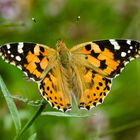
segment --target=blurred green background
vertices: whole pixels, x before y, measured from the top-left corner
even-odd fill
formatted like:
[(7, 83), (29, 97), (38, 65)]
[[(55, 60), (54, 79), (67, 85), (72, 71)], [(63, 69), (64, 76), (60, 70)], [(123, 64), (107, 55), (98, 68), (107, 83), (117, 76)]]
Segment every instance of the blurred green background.
[[(64, 40), (69, 48), (76, 44), (88, 41), (115, 38), (120, 39), (124, 39), (128, 38), (140, 41), (140, 0), (99, 0), (101, 1), (93, 0), (0, 0), (0, 44), (23, 41), (26, 42), (34, 42), (44, 44), (54, 47), (56, 42), (60, 38)], [(131, 62), (123, 71), (120, 76), (113, 80), (112, 88), (110, 93), (102, 104), (90, 111), (80, 111), (74, 108), (72, 113), (81, 114), (90, 114), (90, 117), (77, 118), (73, 118), (50, 116), (40, 116), (26, 133), (22, 137), (23, 140), (28, 139), (33, 133), (37, 133), (35, 140), (112, 140), (140, 140), (140, 57), (136, 60)], [(6, 63), (0, 59), (0, 73), (9, 90), (12, 95), (19, 95), (30, 100), (36, 100), (41, 99), (38, 91), (37, 84), (32, 82), (28, 82), (22, 72), (16, 68)], [(1, 91), (0, 92), (0, 140), (11, 140), (15, 135), (15, 129), (5, 100)], [(15, 100), (23, 126), (37, 108), (17, 100)], [(45, 111), (57, 111), (48, 105), (47, 106)]]

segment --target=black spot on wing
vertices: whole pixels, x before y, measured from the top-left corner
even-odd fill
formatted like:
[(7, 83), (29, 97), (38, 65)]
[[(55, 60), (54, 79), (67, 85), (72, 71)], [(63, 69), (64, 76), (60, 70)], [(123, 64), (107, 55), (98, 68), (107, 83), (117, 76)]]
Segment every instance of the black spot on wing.
[(30, 50), (33, 54), (34, 52), (34, 47), (37, 45), (34, 43), (23, 43), (23, 50), (25, 57), (27, 55)]
[(41, 52), (37, 57), (38, 57), (40, 61), (45, 57), (43, 56)]
[(103, 102), (102, 98), (100, 98), (99, 101), (101, 104)]
[(105, 47), (106, 48), (108, 49), (112, 52), (116, 51), (114, 50), (114, 46), (111, 44), (109, 40), (103, 40), (99, 41), (93, 41), (93, 43), (95, 43), (100, 47), (101, 51), (104, 51)]
[(41, 73), (45, 70), (41, 68), (40, 63), (36, 63), (35, 61), (36, 67), (37, 65), (36, 69)]
[(91, 50), (91, 44), (87, 44), (85, 47), (86, 50), (89, 51)]
[(8, 50), (6, 46), (7, 45), (4, 45), (0, 47), (0, 51), (2, 54), (1, 55), (5, 56), (6, 55)]
[(100, 82), (99, 81), (99, 86), (100, 86), (104, 85)]
[(98, 68), (101, 68), (103, 70), (107, 68), (106, 61), (107, 60), (102, 60), (100, 63), (100, 67)]
[(114, 54), (114, 60), (118, 60), (123, 61), (123, 59), (121, 59), (121, 51), (117, 50), (116, 51)]
[(93, 104), (95, 107), (97, 103), (95, 102), (93, 102)]
[(40, 51), (43, 53), (45, 50), (43, 47), (40, 47)]
[(90, 106), (86, 106), (86, 109), (89, 110), (90, 108)]
[(94, 50), (92, 50), (90, 55), (96, 58), (98, 57), (100, 53), (95, 53)]
[(18, 43), (14, 43), (12, 44), (8, 44), (10, 45), (10, 49), (8, 49), (12, 52), (10, 53), (14, 53), (17, 52), (18, 48), (17, 49)]

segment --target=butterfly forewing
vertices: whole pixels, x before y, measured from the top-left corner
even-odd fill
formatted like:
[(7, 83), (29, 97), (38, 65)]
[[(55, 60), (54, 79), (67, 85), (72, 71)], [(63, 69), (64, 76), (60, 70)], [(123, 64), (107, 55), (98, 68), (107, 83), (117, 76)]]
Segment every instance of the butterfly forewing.
[[(102, 51), (100, 55), (98, 55), (97, 59), (99, 59), (101, 61), (100, 64), (102, 68), (102, 70), (106, 72), (109, 76), (110, 77), (114, 77), (119, 74), (126, 64), (140, 55), (140, 44), (138, 42), (129, 40), (115, 40), (111, 39), (113, 40), (98, 41), (92, 42), (99, 46), (99, 48), (102, 48)], [(108, 59), (111, 55), (111, 59), (112, 60)], [(112, 69), (109, 69), (110, 68)]]
[(124, 68), (125, 64), (137, 57), (139, 56), (140, 52), (140, 45), (138, 42), (129, 40), (116, 40), (112, 39), (110, 40), (106, 40), (89, 42), (77, 45), (71, 49), (71, 52), (76, 55), (78, 56), (79, 55), (83, 56), (83, 59), (86, 64), (88, 67), (90, 66), (99, 73), (105, 76), (113, 78), (114, 77), (119, 73), (120, 73), (120, 70)]
[(15, 65), (20, 69), (31, 79), (35, 81), (38, 81), (42, 79), (44, 70), (46, 69), (52, 56), (55, 54), (55, 50), (52, 49), (44, 45), (37, 44), (33, 43), (24, 43), (20, 42), (22, 43), (13, 43), (4, 45), (1, 47), (0, 48), (0, 54), (5, 61), (13, 65)]

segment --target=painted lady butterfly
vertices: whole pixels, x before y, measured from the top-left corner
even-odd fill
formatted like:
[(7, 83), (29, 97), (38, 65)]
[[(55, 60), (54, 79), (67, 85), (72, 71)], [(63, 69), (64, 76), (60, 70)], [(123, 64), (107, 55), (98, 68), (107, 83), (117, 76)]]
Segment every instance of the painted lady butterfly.
[(111, 87), (111, 83), (112, 79), (116, 77), (124, 67), (127, 63), (139, 56), (140, 56), (140, 43), (130, 40), (118, 40), (110, 39), (112, 40), (107, 40), (88, 42), (77, 45), (70, 49), (68, 49), (63, 41), (59, 40), (56, 45), (56, 49), (53, 49), (45, 45), (30, 43), (13, 43), (4, 45), (0, 47), (0, 56), (7, 62), (13, 65), (15, 65), (24, 72), (27, 77), (38, 83), (41, 94), (51, 105), (53, 107), (58, 109), (62, 111), (67, 111), (71, 109), (71, 103), (72, 97), (75, 97), (80, 108), (85, 109), (90, 109), (95, 106), (103, 102), (104, 97), (107, 95)]

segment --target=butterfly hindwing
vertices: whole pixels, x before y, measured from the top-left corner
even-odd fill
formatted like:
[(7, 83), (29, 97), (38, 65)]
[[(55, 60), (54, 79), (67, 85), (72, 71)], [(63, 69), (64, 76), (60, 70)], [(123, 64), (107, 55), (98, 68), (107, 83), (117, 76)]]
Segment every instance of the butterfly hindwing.
[(56, 50), (51, 49), (48, 47), (47, 46), (33, 43), (24, 43), (20, 42), (22, 43), (13, 43), (4, 45), (0, 47), (0, 54), (5, 61), (10, 64), (15, 65), (20, 69), (31, 79), (35, 81), (39, 81), (43, 76), (43, 72), (46, 68), (49, 62), (50, 56), (51, 55), (56, 52), (54, 51)]
[(86, 88), (84, 89), (83, 94), (80, 99), (79, 102), (79, 107), (81, 108), (85, 108), (89, 110), (90, 109), (93, 107), (97, 106), (97, 105), (102, 103), (104, 99), (110, 90), (111, 88), (111, 79), (109, 79), (105, 77), (104, 77), (93, 70), (92, 69), (88, 69), (86, 73), (83, 78), (84, 79), (84, 83)]
[(108, 93), (110, 91), (111, 87), (112, 78), (109, 78), (105, 77), (92, 69), (84, 65), (84, 64), (82, 61), (81, 64), (77, 60), (77, 63), (75, 63), (75, 67), (74, 68), (76, 73), (77, 71), (76, 77), (73, 81), (74, 85), (73, 83), (74, 90), (73, 92), (77, 100), (79, 108), (82, 109), (88, 109), (88, 110), (92, 108), (93, 107), (98, 106), (96, 105), (101, 104)]
[(39, 87), (41, 94), (44, 98), (46, 100), (50, 103), (53, 108), (56, 108), (64, 112), (70, 110), (71, 110), (71, 106), (70, 91), (67, 84), (68, 84), (66, 80), (65, 79), (64, 75), (60, 69), (62, 67), (58, 67), (58, 64), (57, 66), (51, 69), (46, 75), (43, 80), (39, 83)]

